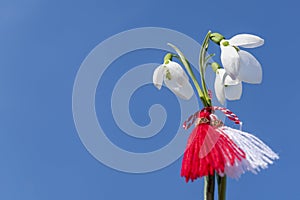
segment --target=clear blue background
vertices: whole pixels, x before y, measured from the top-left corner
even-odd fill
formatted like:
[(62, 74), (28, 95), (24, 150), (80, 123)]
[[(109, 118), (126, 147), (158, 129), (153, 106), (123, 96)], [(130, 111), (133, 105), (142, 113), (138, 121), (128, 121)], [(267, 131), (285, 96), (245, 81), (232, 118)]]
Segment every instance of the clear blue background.
[[(218, 31), (229, 37), (241, 32), (256, 33), (265, 39), (265, 46), (251, 51), (263, 64), (264, 78), (262, 85), (245, 85), (242, 100), (228, 103), (228, 107), (233, 109), (245, 123), (244, 128), (256, 134), (280, 154), (281, 159), (258, 175), (244, 174), (240, 180), (229, 180), (227, 197), (231, 200), (244, 199), (296, 199), (300, 194), (298, 186), (300, 164), (298, 151), (300, 138), (298, 129), (299, 119), (299, 65), (299, 39), (300, 35), (299, 18), (299, 6), (297, 0), (275, 1), (263, 1), (259, 0), (245, 1), (236, 0), (220, 1), (130, 1), (89, 1), (1, 0), (0, 5), (0, 192), (0, 199), (10, 200), (87, 199), (91, 200), (108, 199), (191, 199), (202, 199), (203, 183), (202, 179), (187, 185), (179, 175), (181, 159), (168, 167), (152, 173), (135, 175), (119, 172), (106, 167), (90, 155), (80, 141), (73, 122), (71, 102), (73, 83), (81, 62), (96, 45), (114, 34), (133, 28), (148, 26), (163, 27), (180, 31), (200, 42), (208, 30)], [(152, 52), (153, 58), (142, 53), (138, 58), (147, 62), (161, 62), (162, 53)], [(157, 149), (173, 137), (167, 136), (160, 141), (146, 143), (149, 150)], [(124, 141), (121, 136), (112, 138), (117, 143), (129, 148), (131, 143), (128, 139)], [(139, 115), (138, 111), (145, 109), (142, 103), (131, 109), (133, 117)], [(154, 97), (159, 98), (162, 104), (166, 103), (163, 97), (172, 95), (167, 90)], [(136, 94), (136, 101), (148, 91), (154, 94), (156, 90), (145, 87), (145, 91)], [(147, 124), (147, 119), (144, 114), (136, 123)], [(134, 61), (134, 56), (126, 61), (129, 67)], [(176, 100), (173, 105), (176, 113)]]

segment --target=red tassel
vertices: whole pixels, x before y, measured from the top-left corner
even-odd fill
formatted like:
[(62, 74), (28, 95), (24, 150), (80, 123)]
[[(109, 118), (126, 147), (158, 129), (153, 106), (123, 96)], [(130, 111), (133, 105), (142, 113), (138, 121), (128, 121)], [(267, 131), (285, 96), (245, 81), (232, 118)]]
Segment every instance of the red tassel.
[(187, 146), (184, 154), (182, 163), (181, 176), (186, 178), (186, 183), (190, 180), (194, 181), (194, 180), (203, 176), (213, 175), (214, 171), (221, 175), (224, 174), (225, 165), (234, 165), (236, 160), (241, 160), (245, 157), (245, 153), (225, 134), (221, 132), (217, 129), (210, 125), (210, 110), (204, 110), (199, 113), (199, 119), (201, 120), (198, 125), (194, 128), (188, 140)]

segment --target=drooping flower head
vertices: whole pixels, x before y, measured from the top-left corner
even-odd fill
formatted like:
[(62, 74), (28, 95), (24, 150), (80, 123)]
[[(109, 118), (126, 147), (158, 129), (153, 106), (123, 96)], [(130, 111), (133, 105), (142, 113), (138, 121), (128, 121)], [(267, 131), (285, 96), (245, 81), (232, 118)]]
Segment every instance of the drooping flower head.
[(221, 61), (223, 66), (227, 73), (233, 80), (238, 79), (241, 81), (252, 83), (260, 83), (262, 78), (262, 72), (260, 63), (256, 59), (256, 58), (249, 53), (243, 50), (239, 49), (239, 47), (248, 48), (253, 48), (258, 47), (264, 44), (264, 40), (257, 36), (249, 34), (239, 34), (228, 40), (224, 39), (220, 41), (221, 55)]
[(257, 84), (261, 83), (262, 79), (262, 69), (260, 64), (254, 56), (248, 52), (240, 49), (239, 47), (247, 48), (251, 48), (258, 47), (264, 44), (264, 40), (257, 36), (249, 34), (238, 34), (227, 41), (221, 34), (212, 34), (211, 39), (215, 42), (219, 44), (221, 49), (221, 59), (222, 65), (224, 69), (215, 70), (216, 74), (215, 85), (215, 89), (216, 95), (220, 103), (224, 106), (225, 99), (232, 100), (236, 100), (240, 99), (242, 92), (242, 82)]
[(165, 61), (165, 63), (161, 65), (156, 68), (153, 74), (153, 82), (155, 86), (159, 89), (161, 89), (163, 82), (164, 82), (167, 87), (176, 95), (181, 98), (187, 100), (191, 98), (194, 93), (193, 89), (190, 83), (189, 84), (189, 79), (187, 75), (180, 65), (178, 63), (168, 60), (169, 61)]

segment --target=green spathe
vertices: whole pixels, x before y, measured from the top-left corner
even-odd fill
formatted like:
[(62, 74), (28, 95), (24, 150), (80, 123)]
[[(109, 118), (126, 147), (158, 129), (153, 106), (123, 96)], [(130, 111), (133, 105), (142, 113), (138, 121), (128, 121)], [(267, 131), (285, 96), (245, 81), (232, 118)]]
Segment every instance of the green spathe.
[(225, 37), (219, 33), (211, 33), (210, 35), (210, 39), (215, 43), (219, 45), (220, 45), (220, 43), (224, 38), (225, 40)]

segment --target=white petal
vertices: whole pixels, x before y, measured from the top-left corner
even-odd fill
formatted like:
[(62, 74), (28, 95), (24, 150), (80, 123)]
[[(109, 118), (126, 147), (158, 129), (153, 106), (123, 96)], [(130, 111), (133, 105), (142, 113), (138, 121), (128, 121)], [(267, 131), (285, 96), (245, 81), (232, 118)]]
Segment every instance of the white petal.
[(243, 47), (246, 48), (252, 48), (260, 46), (264, 44), (264, 40), (261, 38), (257, 36), (249, 34), (239, 34), (233, 37), (229, 40), (230, 45)]
[(260, 64), (253, 55), (245, 51), (241, 50), (239, 51), (240, 59), (240, 69), (238, 77), (239, 80), (243, 81), (248, 83), (257, 84), (261, 83), (262, 79), (262, 69)]
[(194, 93), (193, 89), (191, 85), (188, 81), (180, 82), (180, 85), (178, 82), (178, 77), (176, 77), (172, 76), (171, 80), (165, 78), (165, 83), (168, 88), (176, 95), (181, 98), (187, 100), (191, 98)]
[(155, 86), (156, 87), (159, 89), (161, 89), (164, 75), (164, 67), (165, 66), (162, 65), (158, 66), (155, 70), (153, 74), (153, 83)]
[(228, 75), (226, 74), (228, 73), (224, 74), (223, 80), (223, 84), (226, 85), (236, 85), (240, 83), (240, 80), (236, 79), (234, 80)]
[(226, 87), (225, 85), (225, 95), (226, 99), (231, 100), (237, 100), (241, 98), (242, 92), (242, 83), (238, 83), (240, 84), (228, 86)]
[[(185, 72), (179, 64), (175, 62), (169, 62), (167, 65), (167, 69), (164, 73), (165, 74), (164, 79), (166, 86), (175, 94), (181, 98), (187, 100), (191, 98), (194, 93), (193, 89)], [(167, 70), (170, 74), (170, 81), (166, 76)]]
[[(168, 69), (171, 74), (171, 78), (175, 77), (174, 78), (176, 79), (176, 82), (179, 86), (183, 86), (186, 82), (190, 81), (189, 80), (185, 72), (179, 64), (175, 62), (170, 61), (166, 66), (167, 66), (167, 71)], [(164, 73), (166, 73), (165, 71)]]
[(215, 91), (216, 96), (219, 102), (223, 105), (225, 104), (225, 95), (223, 81), (222, 82), (223, 78), (224, 74), (225, 74), (225, 70), (223, 69), (219, 69), (216, 74), (215, 81), (214, 85)]
[(181, 66), (181, 65), (175, 62), (171, 61), (168, 61), (170, 62), (166, 65), (167, 67), (167, 68), (181, 76), (183, 79), (187, 80), (189, 79), (187, 75)]
[[(231, 46), (223, 46), (221, 43), (220, 48), (221, 46), (221, 61), (223, 66), (227, 73), (231, 78), (235, 80), (239, 72), (239, 55), (235, 48)], [(220, 42), (222, 43), (222, 41)]]

